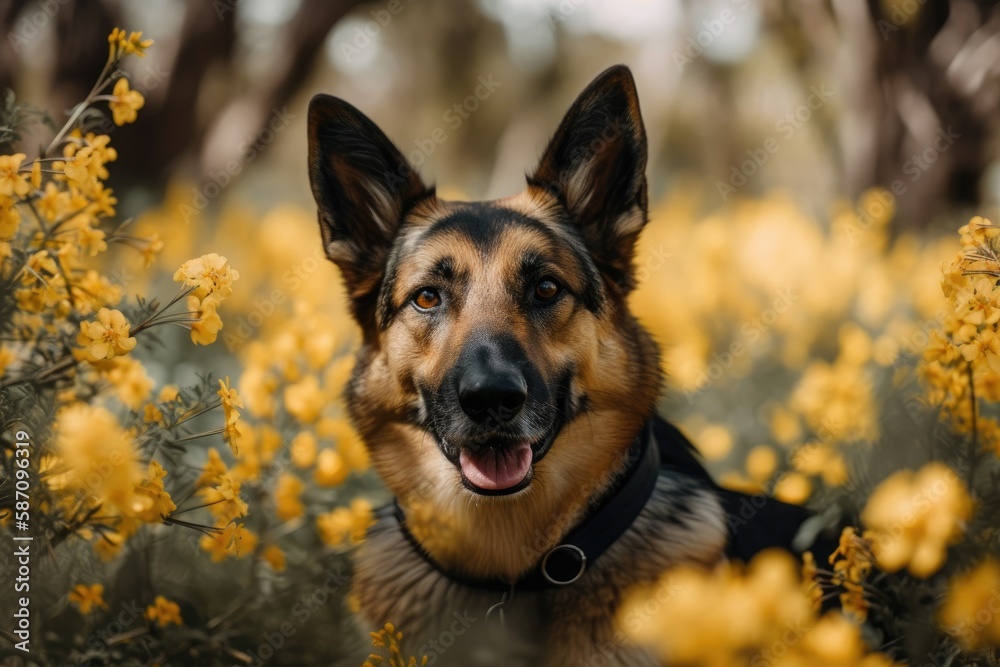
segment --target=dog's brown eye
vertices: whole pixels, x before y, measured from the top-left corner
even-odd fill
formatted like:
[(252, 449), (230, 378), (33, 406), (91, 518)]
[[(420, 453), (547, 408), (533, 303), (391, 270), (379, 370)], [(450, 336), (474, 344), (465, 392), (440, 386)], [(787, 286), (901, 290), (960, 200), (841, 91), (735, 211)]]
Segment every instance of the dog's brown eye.
[(429, 310), (439, 305), (441, 300), (438, 292), (432, 288), (423, 288), (413, 297), (413, 302), (420, 310)]
[(535, 288), (535, 297), (541, 301), (548, 301), (554, 298), (559, 292), (559, 287), (552, 279), (544, 279), (537, 284)]

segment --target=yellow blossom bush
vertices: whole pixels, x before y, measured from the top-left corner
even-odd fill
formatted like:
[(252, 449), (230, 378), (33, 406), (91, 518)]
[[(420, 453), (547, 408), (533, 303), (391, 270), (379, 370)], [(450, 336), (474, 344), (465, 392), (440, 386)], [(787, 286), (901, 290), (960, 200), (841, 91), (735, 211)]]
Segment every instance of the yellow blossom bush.
[(976, 565), (972, 569), (957, 576), (952, 582), (946, 599), (940, 609), (938, 615), (939, 624), (966, 649), (973, 651), (992, 646), (1000, 646), (1000, 563), (994, 558), (990, 558)]
[(880, 567), (887, 572), (894, 572), (906, 567), (913, 576), (925, 578), (937, 572), (946, 561), (946, 548), (960, 540), (973, 511), (971, 499), (962, 482), (951, 469), (941, 463), (932, 463), (915, 472), (905, 470), (896, 473), (881, 483), (869, 498), (861, 516), (862, 523), (870, 530), (865, 536), (872, 542), (875, 556)]
[(620, 627), (632, 641), (655, 647), (665, 664), (685, 666), (725, 667), (764, 664), (782, 666), (845, 667), (858, 665), (886, 667), (897, 664), (883, 655), (870, 654), (856, 626), (834, 612), (820, 616), (809, 593), (812, 582), (800, 578), (799, 567), (791, 556), (783, 552), (764, 551), (744, 569), (737, 565), (724, 564), (709, 572), (686, 567), (673, 569), (648, 590), (634, 591), (619, 611)]
[[(108, 61), (91, 91), (37, 155), (23, 152), (0, 156), (0, 368), (0, 405), (3, 472), (0, 485), (16, 478), (28, 484), (23, 499), (1, 495), (0, 530), (34, 537), (38, 581), (62, 582), (64, 588), (32, 591), (51, 608), (66, 603), (98, 624), (103, 614), (115, 614), (125, 592), (115, 573), (131, 571), (121, 563), (182, 530), (211, 541), (204, 557), (217, 559), (220, 541), (227, 556), (254, 552), (255, 536), (240, 522), (250, 510), (240, 495), (240, 479), (231, 479), (220, 460), (214, 474), (196, 480), (185, 457), (203, 450), (200, 440), (215, 437), (232, 442), (239, 437), (239, 394), (223, 380), (217, 393), (207, 375), (191, 386), (162, 385), (159, 389), (150, 365), (164, 328), (185, 327), (196, 345), (212, 344), (223, 326), (218, 309), (240, 275), (223, 256), (212, 252), (181, 263), (177, 272), (180, 289), (167, 301), (127, 295), (131, 285), (108, 274), (109, 257), (121, 248), (133, 251), (141, 267), (152, 266), (165, 246), (157, 230), (141, 236), (118, 218), (117, 199), (106, 183), (118, 155), (109, 135), (93, 132), (106, 106), (115, 126), (134, 122), (145, 101), (141, 93), (131, 89), (122, 59), (143, 54), (153, 41), (116, 29), (110, 37)], [(143, 591), (132, 589), (133, 603), (147, 606), (130, 637), (149, 636), (184, 624), (179, 604), (172, 599), (176, 581), (154, 576)], [(76, 664), (83, 660), (80, 642), (52, 643), (46, 652), (53, 664)], [(101, 639), (115, 664), (131, 664), (147, 651), (135, 642), (114, 649)], [(14, 460), (14, 440), (31, 439), (27, 468)], [(218, 407), (223, 407), (222, 426), (204, 428)], [(268, 561), (280, 565), (279, 555), (271, 548)], [(201, 639), (184, 639), (181, 645), (204, 643)]]

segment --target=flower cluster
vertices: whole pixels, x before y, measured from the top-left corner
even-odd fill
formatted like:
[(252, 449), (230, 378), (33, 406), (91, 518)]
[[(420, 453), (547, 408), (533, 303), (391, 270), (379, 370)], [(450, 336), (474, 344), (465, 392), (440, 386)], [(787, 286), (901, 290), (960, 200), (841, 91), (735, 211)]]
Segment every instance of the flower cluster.
[[(829, 580), (833, 584), (840, 587), (843, 591), (840, 595), (840, 600), (843, 611), (857, 621), (865, 621), (870, 607), (865, 591), (865, 583), (874, 566), (874, 557), (868, 536), (859, 536), (853, 527), (845, 527), (842, 532), (838, 548), (829, 558), (833, 573)], [(818, 571), (815, 578), (819, 579)]]
[[(822, 523), (844, 526), (839, 546), (827, 564), (805, 554), (806, 579), (818, 582), (804, 596), (812, 603), (838, 601), (843, 615), (814, 619), (818, 638), (843, 633), (835, 643), (851, 657), (799, 656), (813, 642), (803, 639), (781, 656), (769, 655), (756, 664), (881, 664), (883, 657), (862, 658), (865, 642), (896, 659), (907, 655), (906, 638), (914, 626), (938, 624), (943, 633), (926, 641), (954, 659), (962, 650), (987, 661), (998, 644), (992, 629), (991, 599), (973, 586), (995, 586), (995, 508), (1000, 506), (996, 456), (1000, 428), (991, 411), (1000, 386), (994, 336), (1000, 317), (997, 307), (1000, 229), (978, 217), (960, 230), (963, 251), (944, 267), (944, 281), (938, 281), (940, 261), (952, 253), (953, 241), (922, 239), (904, 234), (893, 243), (884, 232), (891, 205), (873, 213), (888, 194), (875, 191), (836, 214), (828, 235), (779, 197), (737, 205), (723, 217), (690, 222), (691, 203), (677, 202), (661, 215), (672, 220), (646, 237), (638, 255), (639, 267), (660, 248), (685, 247), (666, 272), (647, 262), (649, 290), (636, 293), (635, 308), (666, 346), (667, 371), (689, 400), (671, 406), (686, 417), (682, 424), (727, 487), (824, 508)], [(726, 609), (751, 609), (736, 592), (754, 578), (736, 569), (707, 580), (702, 572), (675, 571), (668, 604), (657, 596), (654, 616), (634, 638), (657, 647), (669, 664), (745, 664), (772, 639), (753, 634), (742, 617), (728, 617)], [(739, 388), (756, 382), (784, 384), (786, 398), (762, 400)], [(784, 607), (804, 604), (796, 593)], [(754, 606), (749, 618), (768, 614)], [(927, 600), (945, 600), (939, 611)]]
[(970, 570), (955, 577), (951, 583), (947, 597), (939, 612), (939, 622), (946, 631), (961, 643), (964, 648), (971, 651), (1000, 646), (1000, 563), (993, 556), (982, 561)]
[(863, 524), (869, 529), (866, 536), (872, 544), (875, 557), (881, 569), (891, 573), (906, 567), (913, 576), (926, 578), (939, 570), (946, 560), (948, 546), (959, 541), (972, 514), (972, 503), (964, 484), (950, 468), (940, 463), (930, 463), (916, 472), (905, 470), (897, 472), (882, 482), (869, 498), (861, 517)]
[[(213, 393), (208, 376), (192, 386), (156, 385), (148, 353), (168, 324), (190, 329), (196, 344), (212, 343), (222, 325), (215, 310), (239, 276), (225, 258), (213, 253), (185, 262), (178, 271), (184, 285), (170, 301), (125, 298), (126, 290), (139, 286), (108, 271), (116, 246), (134, 250), (144, 268), (152, 266), (165, 246), (157, 230), (139, 236), (118, 220), (117, 198), (106, 184), (118, 155), (109, 136), (92, 131), (105, 103), (116, 127), (135, 121), (145, 99), (131, 88), (120, 61), (131, 55), (142, 56), (153, 41), (116, 29), (109, 38), (109, 59), (92, 90), (42, 152), (30, 158), (24, 153), (0, 155), (0, 423), (1, 477), (14, 478), (13, 434), (20, 428), (35, 435), (30, 461), (32, 528), (37, 550), (61, 564), (86, 579), (59, 593), (82, 617), (116, 613), (104, 599), (111, 576), (94, 584), (93, 572), (115, 572), (98, 566), (79, 568), (80, 561), (117, 561), (143, 544), (159, 542), (181, 525), (228, 544), (241, 542), (242, 519), (249, 513), (236, 482), (223, 473), (195, 483), (183, 461), (191, 442), (207, 437), (237, 438), (240, 400), (234, 389)], [(131, 637), (184, 624), (179, 604), (156, 592), (161, 582), (150, 582), (144, 626), (133, 630)], [(200, 416), (223, 407), (226, 421), (222, 428), (197, 429)], [(0, 507), (0, 528), (9, 529), (15, 503), (13, 493)], [(209, 525), (186, 515), (195, 510), (218, 519)], [(81, 657), (56, 652), (58, 664), (78, 663)], [(172, 306), (187, 298), (189, 312), (175, 312)], [(207, 507), (191, 502), (200, 493)]]
[(631, 640), (655, 648), (664, 664), (721, 667), (767, 664), (783, 667), (813, 666), (818, 667), (888, 667), (896, 664), (884, 655), (868, 651), (856, 625), (835, 612), (820, 617), (810, 593), (811, 582), (801, 578), (798, 566), (790, 555), (777, 551), (764, 551), (745, 568), (726, 563), (709, 572), (687, 567), (672, 569), (649, 589), (634, 592), (626, 600), (619, 613), (619, 625)]
[(211, 253), (184, 263), (173, 275), (174, 282), (180, 282), (191, 290), (187, 296), (187, 309), (197, 319), (191, 322), (191, 339), (197, 345), (207, 345), (215, 342), (223, 324), (217, 312), (218, 305), (232, 294), (232, 283), (239, 278), (239, 273), (230, 267), (227, 258), (215, 253)]
[(957, 429), (974, 435), (975, 446), (994, 451), (1000, 457), (1000, 423), (996, 418), (980, 416), (980, 402), (1000, 403), (1000, 289), (1000, 227), (984, 218), (976, 217), (960, 229), (962, 250), (942, 268), (941, 288), (952, 308), (925, 351), (922, 376), (929, 389), (931, 402), (939, 406)]
[(383, 628), (370, 634), (372, 646), (377, 649), (382, 650), (388, 653), (388, 660), (379, 653), (372, 653), (361, 667), (372, 667), (383, 664), (389, 667), (424, 667), (428, 664), (429, 656), (423, 656), (418, 660), (414, 655), (407, 659), (403, 655), (400, 643), (403, 637), (403, 633), (395, 628), (392, 623), (387, 623)]

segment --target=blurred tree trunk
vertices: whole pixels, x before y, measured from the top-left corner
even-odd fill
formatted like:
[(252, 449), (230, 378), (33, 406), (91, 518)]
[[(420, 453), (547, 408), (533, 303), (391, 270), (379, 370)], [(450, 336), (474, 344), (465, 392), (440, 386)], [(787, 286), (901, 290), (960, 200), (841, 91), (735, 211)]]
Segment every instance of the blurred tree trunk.
[(875, 185), (895, 191), (898, 208), (897, 221), (901, 227), (924, 227), (944, 204), (973, 207), (980, 199), (979, 186), (995, 146), (1000, 108), (1000, 14), (995, 3), (982, 0), (951, 0), (945, 3), (916, 0), (833, 0), (832, 8), (842, 39), (843, 56), (850, 64), (839, 64), (848, 95), (839, 130), (847, 190), (853, 197)]
[[(126, 186), (136, 182), (164, 184), (180, 163), (191, 162), (203, 176), (208, 172), (203, 149), (228, 113), (237, 107), (244, 110), (239, 137), (253, 136), (267, 125), (273, 110), (285, 106), (313, 69), (311, 65), (331, 28), (352, 9), (364, 3), (360, 0), (304, 0), (287, 23), (277, 26), (283, 45), (264, 73), (248, 71), (239, 52), (238, 17), (243, 9), (239, 0), (186, 0), (180, 34), (160, 39), (174, 49), (173, 61), (155, 69), (139, 60), (139, 72), (132, 85), (145, 93), (147, 101), (135, 124), (114, 129), (119, 162), (114, 185)], [(32, 101), (50, 109), (58, 125), (66, 118), (64, 112), (85, 96), (107, 58), (107, 36), (115, 26), (131, 29), (146, 28), (147, 35), (156, 36), (155, 26), (123, 26), (121, 6), (117, 0), (78, 0), (57, 6), (53, 13), (56, 53), (49, 76), (49, 99)], [(26, 18), (42, 10), (42, 4), (25, 0), (0, 0), (0, 23), (8, 35)], [(18, 50), (8, 40), (1, 47), (0, 87), (19, 88), (18, 72), (27, 69)]]
[(15, 64), (18, 59), (19, 42), (16, 38), (18, 27), (18, 20), (25, 8), (30, 4), (29, 0), (0, 0), (0, 29), (6, 38), (0, 41), (0, 91), (10, 88), (14, 88), (15, 80)]

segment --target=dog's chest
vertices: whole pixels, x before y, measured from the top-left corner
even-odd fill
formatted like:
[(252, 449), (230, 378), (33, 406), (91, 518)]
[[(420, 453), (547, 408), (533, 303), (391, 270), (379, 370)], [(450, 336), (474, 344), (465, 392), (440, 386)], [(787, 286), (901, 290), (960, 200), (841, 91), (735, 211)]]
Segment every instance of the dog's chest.
[(393, 521), (375, 528), (356, 559), (353, 588), (370, 628), (389, 622), (404, 632), (404, 649), (417, 656), (428, 655), (428, 665), (528, 667), (576, 667), (594, 665), (641, 667), (659, 664), (642, 649), (629, 645), (621, 629), (642, 619), (616, 619), (616, 611), (625, 592), (633, 586), (655, 582), (668, 567), (682, 563), (712, 564), (720, 558), (726, 540), (726, 528), (721, 507), (714, 494), (689, 478), (664, 474), (658, 481), (655, 493), (633, 526), (572, 585), (540, 591), (515, 591), (511, 602), (502, 605), (502, 592), (477, 589), (460, 584), (439, 572), (413, 548)]

